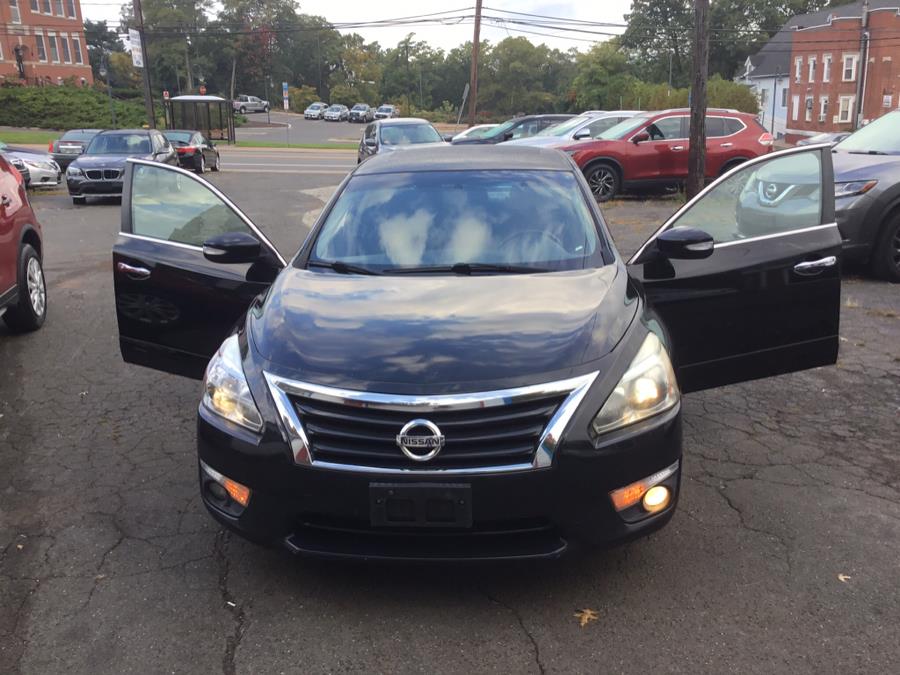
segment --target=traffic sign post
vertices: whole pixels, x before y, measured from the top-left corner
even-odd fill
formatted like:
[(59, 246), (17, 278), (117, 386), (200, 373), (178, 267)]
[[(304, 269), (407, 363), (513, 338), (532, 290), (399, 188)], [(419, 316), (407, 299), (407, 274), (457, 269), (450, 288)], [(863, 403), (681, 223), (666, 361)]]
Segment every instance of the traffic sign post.
[(283, 107), (285, 111), (289, 111), (289, 93), (288, 82), (282, 82)]

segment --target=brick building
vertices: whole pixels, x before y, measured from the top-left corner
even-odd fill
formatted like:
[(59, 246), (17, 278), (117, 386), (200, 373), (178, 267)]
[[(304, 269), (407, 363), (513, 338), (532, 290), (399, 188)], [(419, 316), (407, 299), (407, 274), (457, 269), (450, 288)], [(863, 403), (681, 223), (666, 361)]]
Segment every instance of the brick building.
[(79, 0), (0, 0), (0, 80), (24, 81), (30, 84), (60, 84), (71, 78), (76, 84), (87, 85), (93, 82), (84, 35), (84, 28)]
[[(893, 68), (895, 61), (900, 67), (900, 0), (870, 0), (828, 9), (792, 18), (772, 42), (746, 63), (744, 77), (740, 78), (753, 86), (754, 59), (761, 64), (767, 55), (766, 70), (778, 72), (787, 86), (781, 95), (785, 118), (784, 137), (789, 143), (825, 131), (849, 131), (900, 106), (900, 68)], [(763, 81), (756, 94), (761, 100)]]

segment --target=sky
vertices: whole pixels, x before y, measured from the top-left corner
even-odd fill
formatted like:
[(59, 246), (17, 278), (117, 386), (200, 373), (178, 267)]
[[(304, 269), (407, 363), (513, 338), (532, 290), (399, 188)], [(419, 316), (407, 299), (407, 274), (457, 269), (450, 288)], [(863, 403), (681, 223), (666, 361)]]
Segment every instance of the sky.
[[(323, 16), (331, 22), (363, 21), (411, 16), (474, 7), (474, 0), (300, 0), (300, 12)], [(622, 23), (624, 14), (629, 10), (631, 0), (600, 0), (592, 3), (581, 0), (483, 0), (484, 6), (498, 9), (599, 22)], [(472, 38), (472, 24), (456, 26), (415, 26), (353, 29), (341, 32), (358, 32), (368, 41), (377, 41), (383, 46), (394, 46), (410, 32), (414, 32), (417, 39), (427, 41), (431, 46), (448, 50)], [(568, 34), (579, 39), (554, 38), (515, 32), (515, 25), (508, 29), (483, 23), (481, 38), (495, 43), (509, 36), (523, 36), (538, 44), (542, 43), (564, 50), (574, 47), (584, 50), (590, 48), (593, 36), (585, 34)], [(81, 4), (83, 16), (88, 19), (117, 21), (120, 5), (113, 0), (83, 0)], [(520, 29), (565, 35), (566, 32), (519, 26)], [(596, 28), (600, 31), (622, 32), (618, 29)], [(483, 13), (498, 14), (484, 8)]]

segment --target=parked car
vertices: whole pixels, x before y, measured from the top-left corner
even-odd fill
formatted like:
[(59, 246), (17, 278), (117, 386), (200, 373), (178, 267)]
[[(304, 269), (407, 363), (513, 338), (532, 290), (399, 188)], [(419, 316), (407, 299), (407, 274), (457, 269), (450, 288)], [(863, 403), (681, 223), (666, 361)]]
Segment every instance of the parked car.
[(219, 152), (214, 143), (205, 137), (201, 132), (188, 130), (165, 130), (164, 135), (174, 148), (180, 166), (190, 169), (202, 174), (208, 166), (212, 171), (220, 171), (220, 159)]
[(11, 155), (7, 154), (0, 150), (0, 157), (6, 158), (7, 162), (18, 171), (26, 188), (30, 187), (30, 173), (24, 162), (20, 159)]
[(362, 103), (356, 103), (349, 112), (348, 118), (350, 122), (357, 122), (364, 123), (374, 121), (374, 110), (368, 104)]
[(255, 96), (239, 95), (232, 103), (235, 111), (241, 114), (252, 112), (268, 112), (270, 108), (269, 101), (261, 99)]
[(374, 114), (374, 119), (382, 119), (395, 118), (400, 116), (399, 108), (393, 105), (387, 104), (383, 104), (378, 107)]
[(49, 143), (48, 150), (54, 160), (59, 166), (64, 171), (68, 166), (78, 155), (82, 154), (87, 145), (94, 136), (102, 130), (99, 129), (72, 129), (67, 131), (58, 139)]
[(14, 332), (24, 332), (38, 329), (45, 321), (47, 310), (47, 292), (42, 267), (43, 244), (41, 226), (29, 202), (23, 177), (4, 155), (0, 152), (0, 315), (9, 329)]
[(74, 204), (84, 204), (87, 197), (120, 197), (122, 192), (122, 181), (127, 159), (131, 157), (137, 157), (156, 162), (173, 165), (177, 165), (179, 160), (176, 152), (166, 137), (155, 129), (105, 130), (94, 136), (83, 155), (70, 164), (66, 172), (67, 187)]
[(836, 203), (836, 219), (844, 241), (844, 251), (847, 259), (868, 265), (878, 277), (900, 283), (900, 111), (894, 111), (876, 119), (833, 147), (834, 175)]
[(575, 115), (565, 114), (548, 114), (544, 115), (531, 115), (510, 119), (484, 134), (476, 137), (453, 138), (453, 144), (496, 144), (511, 140), (530, 137), (547, 128), (573, 118)]
[(533, 136), (507, 141), (511, 144), (539, 147), (553, 147), (567, 145), (576, 142), (596, 139), (604, 132), (616, 124), (641, 113), (641, 111), (614, 111), (603, 113), (586, 113), (551, 126), (544, 129)]
[(813, 145), (823, 143), (829, 143), (833, 146), (850, 136), (851, 132), (824, 132), (810, 137), (799, 140), (796, 144), (798, 146)]
[(376, 120), (368, 125), (365, 129), (358, 148), (358, 164), (372, 156), (416, 147), (431, 146), (446, 146), (447, 142), (429, 121), (418, 118), (397, 118)]
[(304, 113), (304, 119), (323, 119), (325, 112), (329, 106), (325, 103), (321, 102), (311, 103), (305, 110)]
[[(641, 114), (624, 121), (601, 133), (596, 140), (559, 147), (569, 154), (585, 174), (592, 191), (598, 200), (605, 201), (624, 191), (640, 188), (679, 185), (687, 178), (689, 117), (689, 109), (673, 109)], [(772, 151), (773, 138), (759, 123), (754, 115), (723, 109), (708, 109), (706, 117), (706, 178), (715, 178), (741, 163)]]
[(33, 150), (29, 148), (10, 146), (0, 140), (0, 152), (21, 162), (27, 169), (28, 177), (26, 187), (50, 187), (58, 185), (61, 181), (62, 173), (58, 165), (48, 153)]
[(327, 108), (324, 114), (325, 121), (344, 121), (349, 119), (349, 110), (346, 105), (334, 104)]
[[(731, 187), (718, 180), (664, 223), (626, 264), (620, 256), (582, 174), (563, 153), (539, 148), (448, 148), (443, 152), (410, 151), (365, 161), (343, 182), (297, 253), (279, 252), (261, 230), (201, 176), (141, 159), (129, 162), (121, 232), (113, 248), (113, 271), (120, 346), (124, 361), (204, 380), (196, 430), (200, 498), (214, 519), (247, 538), (309, 556), (364, 559), (463, 560), (550, 558), (580, 546), (605, 545), (648, 534), (671, 519), (682, 487), (682, 394), (836, 362), (839, 343), (841, 237), (835, 225), (830, 152), (818, 146), (754, 158), (738, 169), (747, 182), (801, 156), (819, 205), (812, 220), (792, 221), (775, 236), (742, 238), (736, 227), (742, 203)], [(789, 213), (793, 205), (785, 199), (773, 208)], [(685, 219), (712, 229), (684, 228)]]
[(452, 140), (466, 138), (478, 138), (482, 136), (498, 126), (497, 124), (480, 124), (468, 128), (452, 137)]

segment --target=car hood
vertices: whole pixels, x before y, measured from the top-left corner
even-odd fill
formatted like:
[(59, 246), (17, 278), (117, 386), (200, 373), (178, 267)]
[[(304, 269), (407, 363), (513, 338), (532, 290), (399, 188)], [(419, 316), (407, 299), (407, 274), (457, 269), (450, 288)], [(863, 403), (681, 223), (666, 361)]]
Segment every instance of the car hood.
[(454, 145), (471, 144), (498, 144), (501, 140), (494, 138), (474, 137), (476, 138), (468, 137), (461, 138), (455, 139), (451, 142)]
[(892, 182), (900, 182), (900, 155), (879, 155), (859, 154), (837, 151), (832, 154), (835, 182), (845, 182), (859, 180), (867, 180), (887, 175)]
[(267, 361), (262, 367), (285, 376), (320, 384), (363, 390), (401, 391), (428, 393), (458, 390), (467, 382), (483, 390), (516, 386), (570, 376), (611, 351), (633, 318), (638, 303), (626, 300), (627, 274), (615, 263), (597, 269), (529, 275), (463, 276), (372, 276), (344, 275), (289, 268), (278, 277), (261, 308), (250, 311), (248, 322), (257, 353)]
[(51, 155), (47, 153), (21, 149), (11, 150), (13, 149), (7, 149), (7, 154), (21, 159), (26, 161), (38, 163), (45, 163), (54, 161)]
[(104, 168), (124, 168), (129, 158), (152, 159), (152, 156), (142, 155), (81, 155), (70, 165), (81, 169)]

